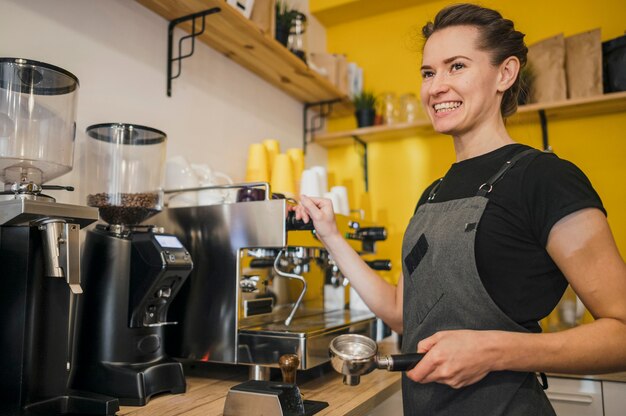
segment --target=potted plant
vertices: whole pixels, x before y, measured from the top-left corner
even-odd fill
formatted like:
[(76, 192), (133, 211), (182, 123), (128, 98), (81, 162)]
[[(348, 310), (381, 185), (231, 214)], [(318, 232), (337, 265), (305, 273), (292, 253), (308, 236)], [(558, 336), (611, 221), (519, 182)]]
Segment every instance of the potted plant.
[(275, 6), (275, 38), (287, 48), (288, 38), (295, 19), (301, 12), (291, 8), (285, 0), (277, 0)]
[(365, 90), (360, 93), (353, 96), (352, 100), (355, 107), (355, 114), (358, 128), (365, 127), (374, 125), (375, 115), (375, 110), (377, 99), (374, 92)]

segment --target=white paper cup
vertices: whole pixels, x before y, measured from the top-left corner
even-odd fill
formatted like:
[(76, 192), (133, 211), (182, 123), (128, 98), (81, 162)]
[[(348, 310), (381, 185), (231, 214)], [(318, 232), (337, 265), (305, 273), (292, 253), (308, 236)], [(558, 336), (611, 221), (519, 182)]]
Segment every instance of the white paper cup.
[(350, 215), (349, 201), (348, 199), (347, 188), (344, 186), (335, 186), (331, 188), (331, 193), (336, 194), (338, 198), (339, 202), (339, 213), (346, 216)]
[(320, 188), (319, 195), (323, 195), (324, 193), (328, 192), (328, 186), (327, 171), (325, 167), (321, 166), (314, 166), (310, 168), (310, 169), (318, 173), (320, 177)]
[(333, 210), (335, 214), (341, 213), (340, 210), (340, 206), (341, 204), (339, 198), (337, 194), (332, 192), (327, 192), (324, 194), (324, 198), (332, 200), (331, 201), (333, 206)]
[(307, 169), (302, 172), (300, 186), (300, 194), (312, 197), (321, 197), (323, 194), (319, 191), (321, 191), (321, 186), (319, 174), (317, 172), (310, 169)]

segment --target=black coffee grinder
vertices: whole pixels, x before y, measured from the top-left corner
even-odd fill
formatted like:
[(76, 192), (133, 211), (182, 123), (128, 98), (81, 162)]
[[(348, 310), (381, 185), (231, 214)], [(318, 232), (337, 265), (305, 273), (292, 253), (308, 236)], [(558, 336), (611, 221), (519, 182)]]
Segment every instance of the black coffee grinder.
[(96, 414), (113, 415), (120, 407), (115, 398), (70, 390), (69, 383), (73, 366), (73, 337), (75, 300), (81, 296), (80, 261), (80, 229), (98, 220), (97, 210), (89, 207), (59, 203), (41, 191), (48, 190), (72, 190), (72, 188), (43, 184), (70, 171), (73, 165), (76, 108), (79, 83), (74, 75), (59, 67), (26, 59), (0, 58), (0, 181), (4, 183), (4, 190), (0, 194), (0, 312), (4, 320), (0, 332), (0, 416), (23, 415)]
[(72, 385), (77, 388), (117, 397), (122, 405), (145, 405), (152, 396), (159, 393), (184, 393), (186, 388), (182, 365), (164, 354), (164, 325), (177, 324), (167, 320), (168, 308), (192, 269), (192, 261), (188, 252), (174, 235), (164, 233), (160, 228), (139, 224), (161, 210), (163, 195), (159, 192), (165, 155), (166, 134), (148, 127), (126, 124), (101, 124), (87, 127), (87, 180), (93, 191), (87, 197), (87, 204), (99, 209), (100, 216), (108, 225), (98, 224), (95, 229), (88, 231), (83, 254), (84, 298), (79, 307), (80, 316), (78, 325), (76, 370)]

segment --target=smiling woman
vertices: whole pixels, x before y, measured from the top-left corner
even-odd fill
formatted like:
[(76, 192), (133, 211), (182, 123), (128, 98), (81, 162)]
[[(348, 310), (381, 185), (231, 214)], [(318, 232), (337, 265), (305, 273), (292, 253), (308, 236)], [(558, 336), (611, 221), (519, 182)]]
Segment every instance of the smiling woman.
[[(506, 130), (504, 119), (515, 112), (520, 69), (525, 64), (527, 50), (520, 32), (497, 12), (468, 3), (445, 8), (423, 30), (425, 38), (422, 67), (422, 102), (436, 130), (452, 136), (457, 162), (424, 192), (407, 227), (402, 245), (403, 273), (396, 288), (382, 280), (364, 264), (338, 233), (329, 200), (303, 197), (296, 216), (313, 220), (318, 235), (339, 267), (370, 309), (397, 331), (403, 333), (403, 353), (425, 353), (424, 358), (403, 376), (403, 403), (405, 415), (554, 415), (554, 411), (540, 387), (534, 372), (593, 373), (626, 370), (626, 267), (617, 249), (606, 219), (603, 204), (587, 178), (574, 164), (515, 142)], [(542, 334), (537, 322), (553, 310), (569, 283), (596, 319), (593, 323), (552, 334)]]

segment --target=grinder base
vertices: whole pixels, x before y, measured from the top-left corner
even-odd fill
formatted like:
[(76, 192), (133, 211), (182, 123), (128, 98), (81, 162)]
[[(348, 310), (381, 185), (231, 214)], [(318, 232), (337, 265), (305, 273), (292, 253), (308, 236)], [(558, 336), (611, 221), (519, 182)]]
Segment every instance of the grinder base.
[(226, 398), (223, 415), (228, 416), (244, 415), (251, 416), (274, 415), (291, 416), (305, 416), (314, 415), (328, 406), (327, 402), (303, 400), (298, 387), (294, 384), (266, 381), (250, 380), (231, 388)]

